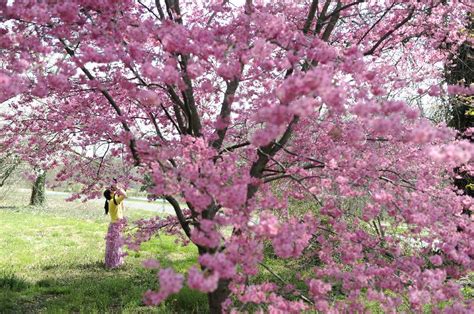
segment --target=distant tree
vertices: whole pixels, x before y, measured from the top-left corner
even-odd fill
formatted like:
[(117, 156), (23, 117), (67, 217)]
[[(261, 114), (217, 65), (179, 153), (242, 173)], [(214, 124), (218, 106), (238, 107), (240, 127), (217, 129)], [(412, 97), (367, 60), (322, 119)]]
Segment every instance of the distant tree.
[(13, 175), (15, 171), (18, 167), (20, 163), (20, 158), (17, 156), (8, 153), (4, 153), (4, 154), (0, 156), (0, 188), (4, 186), (8, 181), (7, 180)]
[(36, 172), (37, 174), (35, 179), (33, 183), (30, 200), (30, 205), (35, 206), (39, 206), (44, 205), (46, 199), (45, 196), (46, 171), (42, 170), (37, 170)]
[[(464, 41), (452, 56), (450, 61), (446, 68), (446, 81), (451, 85), (459, 85), (469, 87), (474, 83), (474, 51), (472, 39), (474, 36), (474, 20), (473, 13), (468, 13), (468, 22), (465, 30), (469, 35), (469, 40)], [(474, 96), (467, 94), (461, 94), (450, 97), (450, 103), (448, 125), (456, 129), (459, 133), (459, 137), (474, 142)], [(455, 169), (455, 185), (467, 195), (474, 197), (474, 173), (469, 165), (464, 165)], [(467, 207), (463, 212), (471, 216), (471, 212)]]

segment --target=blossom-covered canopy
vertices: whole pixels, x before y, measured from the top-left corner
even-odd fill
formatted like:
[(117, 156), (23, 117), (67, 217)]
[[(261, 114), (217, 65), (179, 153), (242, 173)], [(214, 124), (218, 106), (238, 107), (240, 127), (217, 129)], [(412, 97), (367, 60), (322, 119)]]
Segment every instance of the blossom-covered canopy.
[[(61, 167), (57, 179), (81, 182), (91, 198), (99, 195), (102, 185), (118, 174), (130, 182), (144, 183), (152, 197), (165, 197), (175, 209), (176, 216), (139, 222), (139, 232), (127, 240), (133, 249), (160, 229), (180, 234), (199, 248), (199, 263), (183, 276), (170, 269), (159, 270), (160, 290), (146, 292), (144, 302), (157, 305), (184, 285), (208, 293), (211, 312), (239, 310), (239, 303), (252, 303), (256, 308), (282, 314), (310, 309), (322, 311), (362, 311), (373, 300), (389, 313), (407, 305), (420, 312), (425, 306), (454, 313), (467, 312), (470, 304), (461, 295), (458, 279), (474, 269), (474, 230), (469, 216), (460, 213), (471, 208), (472, 200), (454, 189), (450, 181), (456, 166), (469, 170), (474, 147), (467, 141), (454, 141), (454, 133), (421, 117), (408, 100), (421, 99), (434, 105), (448, 94), (472, 94), (470, 87), (442, 86), (443, 64), (465, 38), (464, 24), (473, 5), (467, 0), (348, 0), (234, 1), (124, 0), (12, 1), (0, 0), (0, 86), (2, 146), (15, 151), (31, 163), (44, 168)], [(263, 256), (269, 247), (276, 257), (294, 262), (305, 270), (292, 280), (300, 283), (297, 288), (283, 283), (278, 279), (258, 282), (256, 274), (267, 271)], [(149, 261), (146, 265), (159, 268), (158, 262)]]

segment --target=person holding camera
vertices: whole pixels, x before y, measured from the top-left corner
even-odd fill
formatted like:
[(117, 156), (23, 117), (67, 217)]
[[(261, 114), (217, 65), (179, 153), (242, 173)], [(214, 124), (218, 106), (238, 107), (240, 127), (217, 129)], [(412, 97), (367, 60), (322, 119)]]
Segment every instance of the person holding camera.
[(125, 190), (118, 185), (114, 178), (114, 184), (112, 184), (110, 188), (104, 191), (105, 202), (104, 207), (106, 216), (109, 213), (111, 220), (108, 229), (106, 239), (105, 262), (106, 268), (112, 269), (121, 266), (124, 262), (122, 249), (123, 243), (122, 232), (125, 226), (125, 220), (123, 216), (123, 201), (127, 196)]

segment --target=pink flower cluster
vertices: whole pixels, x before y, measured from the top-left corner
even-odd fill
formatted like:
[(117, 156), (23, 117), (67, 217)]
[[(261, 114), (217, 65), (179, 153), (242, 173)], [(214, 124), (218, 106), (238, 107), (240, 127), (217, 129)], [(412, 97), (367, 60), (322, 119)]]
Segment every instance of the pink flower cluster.
[(158, 277), (160, 284), (160, 290), (157, 292), (150, 290), (145, 293), (143, 302), (147, 305), (156, 305), (160, 303), (166, 299), (170, 295), (176, 293), (180, 291), (182, 287), (184, 278), (183, 275), (175, 273), (171, 268), (166, 268), (159, 271)]
[[(443, 86), (450, 61), (466, 39), (468, 1), (415, 0), (393, 1), (247, 1), (241, 5), (228, 1), (133, 1), (127, 0), (3, 1), (0, 5), (0, 153), (18, 157), (30, 165), (56, 174), (54, 185), (66, 181), (81, 185), (84, 189), (69, 200), (98, 198), (114, 176), (129, 186), (143, 186), (150, 200), (162, 198), (170, 202), (170, 216), (135, 221), (122, 237), (130, 249), (139, 250), (142, 243), (162, 232), (176, 237), (177, 244), (197, 246), (198, 263), (181, 276), (170, 269), (158, 270), (159, 291), (147, 291), (144, 302), (154, 306), (182, 288), (186, 276), (188, 287), (223, 297), (210, 306), (226, 312), (236, 312), (250, 302), (255, 311), (281, 313), (309, 311), (334, 312), (367, 312), (367, 299), (390, 313), (409, 303), (414, 311), (422, 311), (428, 304), (436, 311), (463, 313), (473, 306), (460, 292), (459, 278), (474, 271), (474, 229), (467, 213), (474, 211), (473, 198), (452, 183), (459, 172), (474, 175), (472, 129), (463, 130), (464, 140), (456, 140), (456, 131), (432, 121), (415, 104), (464, 102), (474, 89), (466, 84)], [(274, 271), (264, 263), (269, 256), (305, 270), (292, 278), (296, 288), (287, 286), (276, 276), (262, 276), (261, 272)], [(148, 269), (159, 269), (158, 260), (143, 261)]]

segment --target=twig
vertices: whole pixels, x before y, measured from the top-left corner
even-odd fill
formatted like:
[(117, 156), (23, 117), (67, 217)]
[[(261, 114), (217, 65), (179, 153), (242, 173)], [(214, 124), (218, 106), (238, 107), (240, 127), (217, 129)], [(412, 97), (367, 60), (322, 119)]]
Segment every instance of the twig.
[[(271, 270), (268, 266), (261, 262), (259, 262), (259, 266), (260, 265), (266, 269), (267, 271), (284, 284), (288, 284), (283, 278)], [(300, 293), (298, 296), (302, 300), (311, 304), (314, 305), (314, 302), (312, 301), (307, 297)]]

